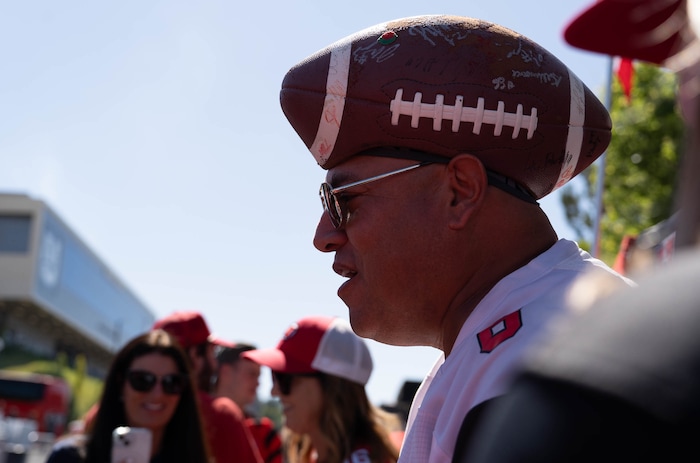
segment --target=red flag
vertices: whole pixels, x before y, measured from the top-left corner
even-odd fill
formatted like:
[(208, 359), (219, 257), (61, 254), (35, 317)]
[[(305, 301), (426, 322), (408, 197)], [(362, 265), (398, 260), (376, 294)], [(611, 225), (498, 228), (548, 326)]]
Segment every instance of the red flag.
[(631, 99), (632, 81), (634, 73), (634, 69), (632, 59), (626, 58), (621, 58), (618, 65), (617, 76), (619, 80), (623, 90), (627, 98), (627, 102), (630, 103)]

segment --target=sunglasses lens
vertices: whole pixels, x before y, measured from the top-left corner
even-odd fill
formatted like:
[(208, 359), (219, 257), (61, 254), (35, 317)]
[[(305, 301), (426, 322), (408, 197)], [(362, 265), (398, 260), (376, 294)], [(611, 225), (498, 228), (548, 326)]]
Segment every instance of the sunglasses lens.
[(294, 374), (290, 373), (285, 373), (272, 371), (273, 379), (276, 384), (279, 391), (282, 395), (290, 395), (292, 388), (292, 384), (295, 377), (312, 377), (317, 378), (321, 381), (323, 381), (323, 374), (319, 372), (297, 373)]
[[(149, 392), (154, 388), (158, 380), (157, 376), (152, 373), (144, 371), (130, 371), (127, 376), (127, 379), (132, 389), (139, 392)], [(161, 386), (164, 393), (172, 395), (176, 395), (181, 394), (186, 386), (186, 378), (180, 374), (169, 374), (161, 377)]]
[(157, 379), (155, 375), (151, 373), (143, 371), (130, 371), (127, 378), (130, 385), (133, 389), (139, 392), (147, 392), (151, 390), (155, 386)]
[(322, 183), (320, 191), (320, 194), (324, 210), (326, 210), (334, 227), (338, 228), (343, 220), (341, 220), (343, 213), (340, 204), (331, 191), (330, 185), (326, 183)]
[(278, 388), (283, 395), (289, 395), (291, 391), (291, 385), (293, 377), (291, 374), (280, 373), (278, 372), (273, 372), (273, 376)]
[(161, 382), (162, 387), (163, 391), (167, 394), (174, 395), (178, 395), (182, 393), (184, 389), (186, 384), (185, 377), (179, 374), (170, 374), (162, 377)]

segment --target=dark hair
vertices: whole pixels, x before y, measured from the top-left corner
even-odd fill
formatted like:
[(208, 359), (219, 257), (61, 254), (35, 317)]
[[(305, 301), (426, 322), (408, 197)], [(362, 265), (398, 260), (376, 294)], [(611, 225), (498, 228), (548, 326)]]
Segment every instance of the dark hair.
[(91, 426), (86, 448), (85, 463), (104, 463), (111, 460), (112, 432), (116, 427), (128, 425), (124, 405), (121, 397), (126, 378), (126, 373), (135, 359), (148, 354), (157, 353), (172, 358), (176, 364), (179, 372), (188, 378), (189, 383), (182, 394), (173, 416), (166, 427), (161, 446), (158, 450), (162, 461), (186, 461), (190, 463), (208, 463), (209, 451), (205, 438), (198, 402), (196, 385), (187, 356), (173, 336), (163, 330), (157, 329), (136, 337), (126, 344), (116, 355), (107, 374), (97, 413)]
[[(212, 342), (206, 341), (189, 347), (184, 349), (186, 354), (188, 364), (193, 371), (195, 378), (195, 384), (200, 391), (211, 393), (216, 375), (216, 370), (217, 366), (210, 363), (208, 352), (213, 346)], [(195, 364), (191, 353), (194, 352), (194, 356), (203, 359), (202, 365), (197, 371), (195, 368)]]
[(256, 349), (255, 345), (244, 343), (236, 343), (235, 346), (230, 347), (228, 346), (218, 346), (216, 353), (217, 362), (222, 363), (235, 364), (240, 360), (240, 356), (243, 352)]

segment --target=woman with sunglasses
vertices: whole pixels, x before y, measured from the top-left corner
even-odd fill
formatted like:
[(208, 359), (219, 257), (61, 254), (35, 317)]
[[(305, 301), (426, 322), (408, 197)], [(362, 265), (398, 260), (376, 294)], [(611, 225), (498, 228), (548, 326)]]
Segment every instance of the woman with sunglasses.
[(315, 316), (303, 318), (290, 326), (275, 349), (257, 349), (244, 352), (240, 355), (272, 369), (273, 380), (272, 395), (278, 397), (282, 405), (285, 421), (284, 440), (286, 463), (334, 463), (351, 462), (394, 463), (398, 458), (398, 450), (390, 437), (390, 426), (396, 423), (396, 417), (371, 404), (364, 389), (373, 367), (370, 353), (364, 341), (356, 335), (346, 321), (335, 317)]
[(173, 337), (164, 330), (153, 330), (131, 340), (116, 354), (106, 378), (101, 398), (94, 419), (89, 419), (85, 435), (71, 436), (58, 441), (46, 463), (107, 463), (111, 461), (112, 435), (114, 429), (121, 426), (144, 428), (150, 430), (152, 437), (150, 463), (162, 463), (179, 461), (191, 463), (209, 463), (210, 459), (196, 397), (196, 386), (188, 365), (186, 355)]

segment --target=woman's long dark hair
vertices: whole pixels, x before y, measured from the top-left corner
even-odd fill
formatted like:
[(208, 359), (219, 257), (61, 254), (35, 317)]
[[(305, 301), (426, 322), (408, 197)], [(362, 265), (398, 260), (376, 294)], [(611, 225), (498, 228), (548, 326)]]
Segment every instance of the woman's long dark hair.
[(131, 340), (116, 354), (106, 378), (97, 413), (88, 430), (89, 435), (86, 447), (85, 463), (109, 463), (111, 459), (112, 432), (116, 427), (128, 425), (123, 401), (121, 397), (126, 378), (126, 374), (134, 359), (148, 354), (155, 353), (172, 358), (175, 362), (179, 372), (189, 378), (189, 383), (181, 395), (180, 400), (173, 416), (166, 427), (158, 453), (162, 462), (170, 462), (181, 461), (191, 463), (209, 463), (209, 451), (204, 432), (203, 424), (198, 404), (196, 384), (185, 353), (170, 334), (162, 330), (153, 330)]

